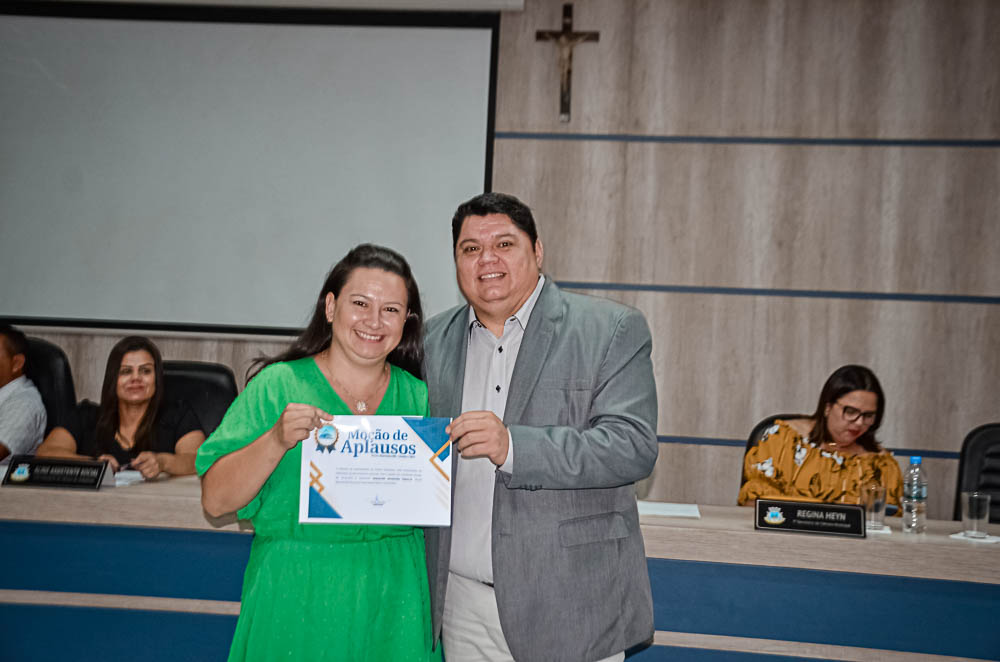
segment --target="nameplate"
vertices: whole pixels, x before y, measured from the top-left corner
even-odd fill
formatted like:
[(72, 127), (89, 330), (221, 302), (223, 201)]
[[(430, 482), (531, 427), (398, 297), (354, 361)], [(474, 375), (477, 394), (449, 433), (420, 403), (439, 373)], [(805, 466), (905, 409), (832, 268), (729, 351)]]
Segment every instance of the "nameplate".
[(861, 505), (816, 503), (770, 499), (758, 499), (756, 503), (755, 522), (755, 529), (866, 538), (864, 509)]
[(98, 489), (105, 480), (113, 481), (113, 474), (106, 461), (94, 461), (32, 456), (28, 455), (16, 455), (11, 458), (7, 472), (2, 481), (2, 486), (47, 487), (89, 489)]

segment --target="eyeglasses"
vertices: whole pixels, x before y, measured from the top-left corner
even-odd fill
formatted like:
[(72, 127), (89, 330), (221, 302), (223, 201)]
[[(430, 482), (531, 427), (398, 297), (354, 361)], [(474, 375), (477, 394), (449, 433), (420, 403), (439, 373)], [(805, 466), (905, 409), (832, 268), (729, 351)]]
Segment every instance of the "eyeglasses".
[(835, 403), (841, 406), (843, 418), (848, 422), (852, 423), (861, 419), (865, 425), (870, 425), (874, 423), (877, 413), (876, 411), (870, 411), (866, 412), (853, 407), (844, 405), (839, 402)]

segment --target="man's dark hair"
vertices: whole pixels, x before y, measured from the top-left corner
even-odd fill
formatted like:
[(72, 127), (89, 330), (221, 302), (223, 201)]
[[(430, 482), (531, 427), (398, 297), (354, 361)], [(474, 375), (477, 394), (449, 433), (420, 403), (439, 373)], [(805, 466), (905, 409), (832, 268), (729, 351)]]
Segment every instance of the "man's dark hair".
[(27, 340), (25, 334), (11, 325), (3, 323), (0, 327), (0, 336), (2, 336), (8, 352), (12, 357), (18, 354), (24, 354), (26, 357), (27, 349)]
[(508, 216), (517, 228), (526, 233), (530, 239), (533, 248), (538, 238), (534, 219), (530, 208), (514, 196), (506, 194), (492, 192), (479, 195), (459, 205), (452, 219), (453, 253), (457, 246), (457, 242), (465, 219), (470, 216), (484, 216), (492, 214), (502, 214)]

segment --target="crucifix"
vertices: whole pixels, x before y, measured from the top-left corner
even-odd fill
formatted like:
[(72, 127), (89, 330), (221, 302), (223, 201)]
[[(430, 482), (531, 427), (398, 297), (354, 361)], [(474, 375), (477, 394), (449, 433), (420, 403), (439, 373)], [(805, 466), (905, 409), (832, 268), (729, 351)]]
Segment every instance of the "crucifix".
[(578, 44), (585, 42), (599, 42), (599, 33), (595, 31), (585, 32), (573, 32), (573, 6), (570, 2), (562, 5), (562, 31), (542, 30), (536, 31), (536, 41), (554, 41), (558, 50), (560, 74), (560, 122), (566, 123), (570, 121), (570, 110), (572, 59), (573, 48)]

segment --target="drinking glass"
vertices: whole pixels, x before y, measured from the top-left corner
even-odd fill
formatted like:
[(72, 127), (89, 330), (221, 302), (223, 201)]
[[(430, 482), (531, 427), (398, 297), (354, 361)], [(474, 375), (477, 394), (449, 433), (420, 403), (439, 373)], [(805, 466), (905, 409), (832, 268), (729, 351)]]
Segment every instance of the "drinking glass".
[(984, 538), (988, 536), (986, 528), (989, 519), (990, 503), (990, 493), (976, 491), (962, 492), (962, 517), (964, 536), (971, 538)]
[(865, 507), (866, 523), (866, 529), (870, 531), (881, 531), (884, 526), (884, 519), (886, 500), (886, 490), (884, 486), (876, 482), (872, 482), (862, 487), (862, 503)]

